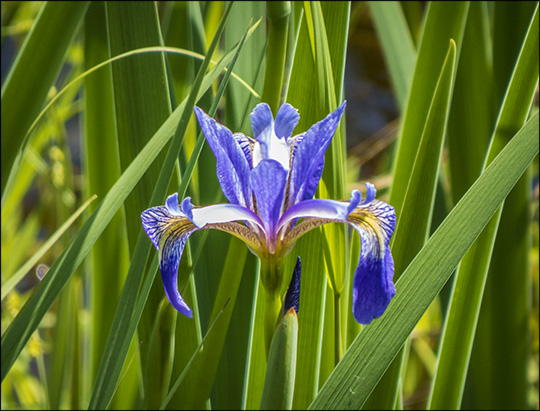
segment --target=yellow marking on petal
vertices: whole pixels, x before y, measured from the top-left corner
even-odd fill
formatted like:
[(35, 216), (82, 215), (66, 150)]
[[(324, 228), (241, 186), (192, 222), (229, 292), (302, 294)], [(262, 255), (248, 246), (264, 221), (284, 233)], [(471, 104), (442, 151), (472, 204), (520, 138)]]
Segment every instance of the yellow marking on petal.
[(325, 219), (319, 218), (307, 217), (288, 232), (285, 235), (282, 241), (282, 245), (285, 250), (287, 250), (292, 247), (299, 238), (308, 232), (316, 228), (328, 223), (343, 223), (346, 221), (337, 219)]
[(376, 216), (364, 208), (357, 207), (356, 209), (352, 211), (347, 218), (347, 221), (356, 226), (368, 232), (369, 232), (371, 238), (376, 237), (378, 241), (379, 251), (380, 255), (384, 255), (385, 249), (385, 237), (383, 233), (386, 233), (380, 228), (381, 220)]
[(191, 232), (198, 228), (187, 218), (178, 216), (170, 219), (170, 220), (163, 224), (162, 229), (163, 234), (161, 240), (159, 249), (161, 250), (164, 242), (170, 240), (170, 238), (178, 239), (189, 234)]
[(202, 229), (215, 229), (226, 232), (235, 236), (240, 239), (248, 245), (255, 253), (260, 254), (263, 248), (261, 240), (259, 236), (252, 230), (245, 226), (235, 222), (226, 222), (228, 223), (208, 224)]

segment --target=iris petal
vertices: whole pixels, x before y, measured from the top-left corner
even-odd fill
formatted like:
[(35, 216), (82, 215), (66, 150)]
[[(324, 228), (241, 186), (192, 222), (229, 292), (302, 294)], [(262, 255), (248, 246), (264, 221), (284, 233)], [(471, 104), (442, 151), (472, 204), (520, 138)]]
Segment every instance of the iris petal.
[(301, 262), (300, 257), (297, 257), (297, 260), (285, 298), (283, 304), (285, 308), (283, 310), (285, 314), (290, 308), (294, 308), (297, 314), (299, 313), (300, 293), (301, 271)]
[[(342, 202), (331, 200), (306, 200), (290, 208), (281, 218), (279, 227), (282, 227), (294, 219), (304, 217), (302, 221), (288, 232), (283, 240), (283, 248), (288, 249), (306, 232), (327, 223), (334, 222), (346, 222), (357, 230), (361, 239), (361, 250), (359, 262), (353, 279), (353, 314), (358, 323), (368, 324), (374, 319), (380, 317), (385, 310), (395, 293), (395, 287), (393, 283), (394, 267), (393, 261), (389, 246), (389, 242), (395, 228), (395, 211), (393, 207), (384, 202), (376, 200), (369, 202), (360, 203), (361, 199), (358, 192), (353, 192), (349, 202)], [(374, 188), (368, 187), (368, 199), (374, 195)]]
[(253, 139), (259, 140), (260, 135), (268, 128), (274, 127), (273, 126), (274, 119), (270, 107), (265, 103), (260, 103), (255, 107), (250, 115), (251, 126), (253, 131)]
[(272, 240), (275, 236), (284, 196), (285, 187), (287, 180), (287, 171), (277, 161), (271, 160), (263, 160), (251, 171), (251, 184), (256, 199), (258, 211), (264, 224), (268, 240)]
[[(289, 170), (290, 158), (290, 147), (288, 139), (284, 137), (279, 138), (276, 134), (274, 120), (270, 108), (265, 102), (257, 105), (251, 114), (251, 121), (252, 127), (256, 141), (253, 147), (252, 158), (252, 167), (254, 168), (263, 160), (271, 159), (280, 163), (285, 170)], [(285, 108), (281, 113), (280, 128), (281, 132), (286, 132), (295, 125), (291, 110), (296, 110), (289, 105), (290, 109)]]
[(304, 194), (301, 201), (312, 199), (316, 191), (323, 172), (325, 160), (324, 162), (324, 156), (323, 156), (313, 174), (306, 184)]
[(394, 265), (389, 246), (390, 238), (395, 228), (395, 213), (394, 208), (386, 203), (374, 200), (368, 206), (363, 205), (355, 209), (346, 220), (356, 228), (360, 235), (361, 241), (361, 252), (358, 266), (355, 273), (353, 283), (353, 313), (358, 323), (369, 324), (374, 319), (379, 317), (383, 314), (396, 291), (393, 281)]
[(179, 293), (177, 283), (177, 274), (178, 268), (185, 244), (189, 236), (198, 229), (187, 217), (178, 215), (173, 215), (166, 206), (157, 206), (149, 209), (143, 212), (141, 216), (144, 229), (160, 253), (160, 270), (166, 294), (173, 307), (183, 314), (191, 318), (192, 316), (192, 311)]
[[(304, 194), (301, 201), (312, 199), (316, 191), (324, 169), (325, 158), (322, 156), (319, 163), (313, 173), (310, 179), (306, 182)], [(292, 149), (291, 154), (291, 158), (294, 159), (297, 148), (304, 137), (305, 133), (302, 133), (289, 139)], [(291, 203), (287, 197), (287, 208)]]
[(300, 117), (298, 113), (298, 110), (289, 104), (286, 103), (281, 106), (276, 116), (274, 125), (275, 135), (279, 138), (286, 138), (291, 137), (293, 131), (299, 121)]
[(254, 140), (247, 136), (242, 133), (234, 133), (233, 136), (235, 138), (243, 152), (249, 165), (251, 166), (252, 164), (252, 153), (255, 142)]
[[(192, 311), (187, 305), (178, 290), (177, 283), (178, 266), (186, 243), (191, 234), (200, 229), (216, 229), (227, 232), (241, 239), (256, 253), (262, 249), (260, 240), (255, 233), (261, 231), (263, 225), (258, 216), (248, 209), (234, 204), (218, 204), (205, 207), (194, 207), (187, 197), (182, 203), (182, 207), (178, 207), (178, 194), (174, 193), (166, 199), (166, 206), (153, 207), (144, 211), (141, 216), (143, 226), (155, 247), (159, 250), (160, 268), (162, 279), (167, 297), (173, 306), (180, 312), (188, 317), (192, 317)], [(235, 222), (241, 220), (252, 224), (252, 229)]]
[(324, 164), (324, 155), (334, 135), (343, 113), (346, 103), (344, 101), (335, 111), (331, 113), (324, 119), (311, 127), (297, 144), (294, 150), (294, 156), (292, 160), (291, 174), (289, 194), (289, 203), (293, 205), (305, 199), (306, 191), (311, 191), (319, 183), (321, 173), (321, 168)]
[(361, 198), (361, 193), (357, 190), (353, 190), (349, 202), (325, 199), (316, 199), (303, 201), (291, 207), (280, 217), (278, 230), (280, 229), (288, 223), (293, 220), (304, 217), (323, 219), (339, 220), (345, 222), (345, 220), (352, 210), (353, 210), (360, 204)]
[[(379, 317), (383, 314), (396, 291), (393, 281), (394, 265), (390, 249), (387, 245), (383, 253), (374, 252), (369, 241), (373, 241), (372, 237), (367, 237), (364, 232), (364, 235), (360, 234), (362, 245), (362, 250), (358, 266), (354, 275), (352, 296), (353, 300), (353, 313), (357, 322), (361, 324), (370, 324), (372, 320)], [(371, 251), (363, 252), (364, 248)]]
[(237, 140), (229, 129), (218, 123), (199, 108), (195, 107), (194, 109), (202, 130), (216, 158), (217, 176), (224, 194), (231, 203), (243, 206), (251, 207), (252, 196), (249, 184), (249, 173), (251, 166), (248, 162), (244, 151)]

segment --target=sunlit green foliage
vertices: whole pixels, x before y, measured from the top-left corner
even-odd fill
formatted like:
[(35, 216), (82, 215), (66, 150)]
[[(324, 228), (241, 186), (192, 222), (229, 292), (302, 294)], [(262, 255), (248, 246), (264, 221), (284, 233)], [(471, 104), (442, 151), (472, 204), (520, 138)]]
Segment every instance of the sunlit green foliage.
[[(2, 409), (38, 409), (249, 409), (267, 407), (365, 409), (538, 409), (538, 2), (313, 2), (2, 2), (2, 209), (1, 214), (2, 280)], [(215, 159), (193, 116), (195, 103), (230, 129), (252, 136), (248, 115), (258, 102), (268, 102), (275, 113), (282, 102), (289, 102), (301, 112), (296, 135), (335, 109), (344, 100), (348, 101), (344, 118), (326, 154), (326, 165), (316, 197), (342, 199), (366, 180), (376, 184), (378, 197), (397, 208), (397, 225), (392, 242), (397, 293), (383, 316), (363, 328), (352, 318), (351, 285), (359, 254), (358, 234), (336, 224), (315, 230), (300, 239), (285, 261), (286, 271), (282, 289), (284, 294), (298, 256), (303, 260), (299, 313), (280, 322), (267, 373), (264, 327), (264, 290), (259, 277), (260, 264), (242, 242), (223, 233), (202, 231), (190, 238), (179, 269), (179, 290), (195, 313), (192, 319), (177, 314), (164, 295), (154, 248), (141, 228), (140, 213), (175, 192), (201, 206), (224, 201), (216, 176)], [(360, 140), (358, 123), (371, 127)], [(283, 381), (264, 379), (285, 374)]]

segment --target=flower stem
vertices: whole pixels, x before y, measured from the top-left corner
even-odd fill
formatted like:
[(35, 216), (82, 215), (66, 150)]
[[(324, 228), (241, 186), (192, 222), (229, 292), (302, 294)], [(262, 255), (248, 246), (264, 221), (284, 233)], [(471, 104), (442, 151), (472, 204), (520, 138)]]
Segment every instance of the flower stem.
[(270, 346), (279, 314), (281, 309), (281, 297), (280, 293), (283, 276), (283, 258), (277, 258), (273, 255), (269, 255), (261, 258), (261, 278), (265, 291), (265, 303), (264, 326), (265, 345), (267, 358), (269, 352)]
[(337, 365), (341, 359), (342, 355), (341, 327), (341, 318), (340, 293), (334, 292), (334, 343), (335, 361), (335, 365)]
[(271, 295), (267, 290), (266, 292), (265, 306), (264, 325), (264, 330), (265, 346), (266, 358), (268, 359), (269, 352), (278, 317), (281, 309), (281, 300), (278, 294)]

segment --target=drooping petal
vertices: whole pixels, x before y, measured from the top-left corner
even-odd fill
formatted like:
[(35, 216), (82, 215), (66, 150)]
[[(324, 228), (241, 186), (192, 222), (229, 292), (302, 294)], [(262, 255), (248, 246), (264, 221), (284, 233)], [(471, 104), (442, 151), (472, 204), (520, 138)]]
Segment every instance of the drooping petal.
[[(313, 229), (329, 222), (346, 222), (357, 230), (361, 239), (361, 252), (353, 283), (353, 314), (358, 323), (369, 324), (372, 320), (381, 316), (395, 293), (395, 287), (393, 283), (394, 265), (389, 246), (389, 242), (395, 228), (395, 209), (385, 202), (375, 200), (355, 206), (360, 203), (359, 193), (353, 192), (350, 202), (342, 202), (331, 200), (310, 200), (302, 202), (292, 207), (283, 215), (279, 226), (283, 227), (294, 218), (304, 217), (303, 221), (286, 233), (283, 242), (285, 249), (290, 249), (300, 236)], [(366, 200), (372, 199), (374, 195), (374, 186), (368, 186), (368, 192)]]
[(355, 273), (353, 284), (353, 313), (357, 322), (368, 325), (374, 319), (379, 317), (383, 314), (396, 291), (393, 281), (394, 269), (393, 259), (388, 244), (395, 228), (395, 211), (393, 207), (384, 202), (373, 200), (367, 207), (361, 206), (357, 208), (348, 216), (347, 221), (356, 228), (360, 235), (361, 241), (361, 252), (358, 266)]
[[(383, 252), (377, 252), (373, 250), (365, 253), (362, 250), (359, 263), (353, 281), (353, 289), (352, 293), (353, 305), (353, 313), (357, 322), (361, 324), (370, 324), (372, 320), (378, 318), (383, 314), (396, 291), (393, 281), (394, 265), (390, 249), (387, 245)], [(362, 249), (366, 248), (371, 249), (370, 242), (374, 241), (373, 237), (369, 237), (365, 234), (360, 234), (362, 246)]]
[(155, 247), (159, 250), (160, 268), (162, 279), (167, 297), (173, 306), (180, 312), (188, 317), (192, 317), (192, 312), (178, 291), (177, 282), (177, 275), (179, 263), (187, 240), (192, 233), (200, 229), (216, 229), (227, 232), (243, 240), (255, 253), (259, 253), (262, 248), (261, 242), (256, 233), (261, 232), (262, 228), (254, 230), (234, 221), (247, 221), (257, 227), (262, 226), (262, 222), (251, 210), (237, 205), (227, 204), (219, 204), (206, 207), (194, 207), (188, 198), (183, 201), (180, 208), (178, 204), (178, 194), (176, 193), (167, 198), (166, 205), (149, 208), (141, 214), (142, 223), (145, 230)]
[(312, 126), (305, 134), (301, 140), (297, 142), (292, 160), (289, 194), (289, 205), (294, 205), (306, 198), (311, 198), (320, 179), (322, 173), (321, 168), (324, 164), (324, 155), (336, 130), (342, 116), (346, 103), (344, 101), (335, 111), (329, 114), (326, 118)]
[(268, 240), (272, 242), (275, 236), (282, 206), (286, 182), (287, 182), (287, 171), (277, 161), (271, 160), (262, 160), (251, 172), (251, 181), (252, 189), (255, 195), (258, 212), (263, 222)]
[(279, 138), (287, 138), (291, 137), (293, 131), (299, 121), (300, 117), (297, 109), (285, 102), (279, 109), (275, 119), (275, 126), (274, 124), (275, 135)]
[(177, 274), (178, 268), (185, 244), (190, 235), (198, 229), (187, 217), (172, 214), (166, 206), (157, 206), (144, 211), (141, 216), (144, 229), (159, 252), (160, 268), (162, 279), (167, 297), (175, 309), (188, 317), (192, 318), (192, 311), (179, 293), (177, 283)]
[(237, 140), (228, 128), (218, 123), (212, 118), (205, 113), (202, 109), (195, 107), (194, 109), (201, 128), (216, 158), (217, 176), (224, 194), (231, 203), (251, 208), (252, 204), (252, 195), (249, 184), (249, 173), (251, 166), (244, 151)]

